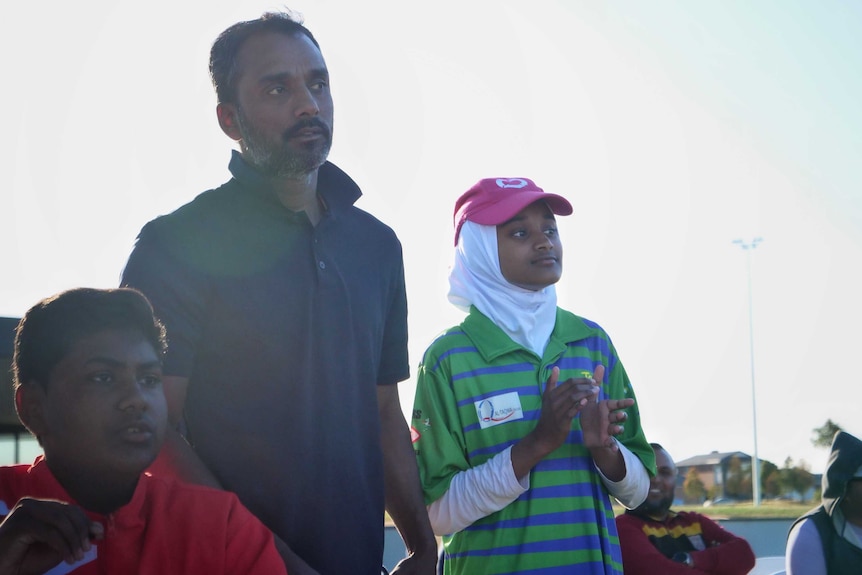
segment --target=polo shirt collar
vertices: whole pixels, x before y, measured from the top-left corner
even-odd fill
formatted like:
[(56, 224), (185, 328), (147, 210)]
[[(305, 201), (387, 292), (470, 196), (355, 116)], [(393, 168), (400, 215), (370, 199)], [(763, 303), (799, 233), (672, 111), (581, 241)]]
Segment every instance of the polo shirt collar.
[[(317, 193), (323, 198), (326, 205), (330, 208), (350, 207), (361, 197), (362, 193), (358, 185), (342, 170), (327, 160), (319, 169)], [(229, 164), (229, 169), (233, 177), (244, 186), (270, 197), (274, 197), (273, 181), (257, 170), (242, 158), (241, 154), (236, 150), (232, 150), (232, 155)]]
[[(146, 491), (145, 482), (150, 479), (146, 473), (142, 472), (132, 497), (128, 503), (109, 515), (104, 515), (88, 510), (84, 510), (88, 517), (103, 523), (106, 529), (136, 527), (146, 523), (144, 504), (146, 500)], [(39, 456), (31, 467), (29, 472), (36, 482), (45, 488), (51, 493), (70, 503), (77, 504), (77, 503), (55, 477), (46, 463), (43, 456)]]
[[(490, 362), (503, 355), (511, 352), (521, 350), (530, 351), (516, 343), (504, 332), (486, 316), (479, 311), (475, 306), (471, 306), (470, 312), (460, 326), (470, 338), (485, 361)], [(564, 352), (568, 342), (581, 340), (593, 334), (595, 330), (583, 322), (581, 318), (558, 308), (556, 315), (555, 325), (544, 354), (546, 358), (555, 357)]]

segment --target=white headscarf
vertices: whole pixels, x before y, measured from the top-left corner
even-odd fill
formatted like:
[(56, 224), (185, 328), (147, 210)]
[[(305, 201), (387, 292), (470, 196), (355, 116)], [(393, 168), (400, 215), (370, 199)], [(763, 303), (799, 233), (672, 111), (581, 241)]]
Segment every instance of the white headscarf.
[(468, 312), (471, 304), (489, 318), (516, 342), (542, 357), (555, 324), (557, 299), (554, 284), (537, 291), (528, 290), (512, 284), (505, 279), (500, 268), (497, 240), (496, 226), (478, 224), (468, 220), (463, 224), (455, 251), (455, 258), (449, 274), (449, 301), (458, 308)]

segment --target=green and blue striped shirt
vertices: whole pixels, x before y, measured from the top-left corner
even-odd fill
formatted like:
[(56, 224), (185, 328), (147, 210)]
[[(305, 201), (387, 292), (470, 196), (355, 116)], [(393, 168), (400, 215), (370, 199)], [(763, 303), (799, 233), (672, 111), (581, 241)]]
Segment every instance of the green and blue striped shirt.
[[(596, 366), (605, 365), (605, 379), (600, 386), (600, 399), (634, 397), (629, 380), (607, 333), (598, 325), (558, 308), (555, 327), (542, 359), (519, 345), (474, 307), (464, 322), (440, 335), (428, 348), (419, 369), (413, 415), (414, 441), (426, 503), (430, 504), (446, 492), (455, 473), (480, 465), (517, 442), (534, 428), (538, 420), (544, 386), (553, 367), (560, 367), (560, 382), (572, 377), (592, 377)], [(572, 566), (578, 566), (577, 574), (623, 574), (618, 538), (610, 498), (589, 453), (583, 445), (579, 421), (576, 417), (566, 443), (532, 469), (529, 489), (508, 506), (443, 539), (446, 551), (445, 572), (452, 575), (573, 573)], [(643, 461), (648, 469), (654, 469), (654, 455), (642, 431), (637, 405), (628, 408), (624, 433), (616, 438)]]

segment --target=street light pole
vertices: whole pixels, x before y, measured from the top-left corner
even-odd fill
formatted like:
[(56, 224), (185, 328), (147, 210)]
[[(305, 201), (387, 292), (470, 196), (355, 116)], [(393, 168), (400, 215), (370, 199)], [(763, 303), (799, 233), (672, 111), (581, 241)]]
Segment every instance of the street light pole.
[(752, 399), (752, 408), (754, 451), (752, 463), (752, 474), (753, 506), (759, 506), (761, 501), (760, 492), (760, 484), (759, 463), (757, 441), (757, 426), (755, 380), (754, 345), (752, 290), (751, 265), (751, 251), (756, 248), (759, 243), (763, 241), (759, 236), (746, 243), (742, 239), (737, 239), (732, 242), (738, 245), (746, 252), (747, 265), (749, 328), (750, 350), (750, 372)]

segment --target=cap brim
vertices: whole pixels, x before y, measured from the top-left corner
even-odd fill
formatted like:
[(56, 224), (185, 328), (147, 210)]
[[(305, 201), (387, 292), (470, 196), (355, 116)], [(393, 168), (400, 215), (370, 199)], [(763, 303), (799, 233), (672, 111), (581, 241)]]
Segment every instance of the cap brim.
[(476, 223), (484, 225), (498, 225), (508, 221), (529, 205), (537, 201), (544, 201), (555, 215), (565, 216), (573, 213), (573, 209), (569, 201), (559, 195), (537, 191), (535, 192), (524, 192), (501, 200), (488, 207), (471, 213), (467, 219)]

